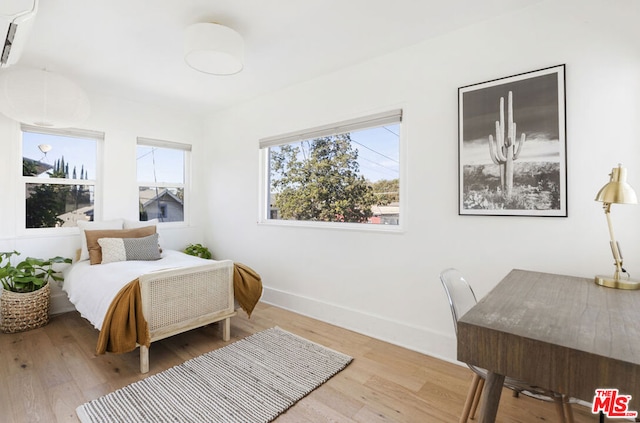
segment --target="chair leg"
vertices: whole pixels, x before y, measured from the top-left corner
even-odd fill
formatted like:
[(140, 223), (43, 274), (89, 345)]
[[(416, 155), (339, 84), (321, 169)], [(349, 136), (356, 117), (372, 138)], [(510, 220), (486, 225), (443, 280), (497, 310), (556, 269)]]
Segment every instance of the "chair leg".
[(553, 397), (556, 410), (557, 411), (559, 420), (557, 421), (560, 423), (566, 423), (564, 412), (563, 397), (559, 395), (554, 395)]
[(473, 420), (475, 417), (476, 411), (478, 407), (484, 386), (485, 380), (481, 378), (478, 384), (475, 394), (469, 417)]
[(564, 395), (563, 396), (563, 402), (565, 415), (567, 422), (568, 423), (574, 423), (574, 418), (572, 409), (571, 404), (568, 397)]
[(460, 418), (459, 423), (467, 423), (467, 422), (474, 397), (479, 383), (482, 378), (474, 372), (472, 381), (468, 391), (461, 417)]

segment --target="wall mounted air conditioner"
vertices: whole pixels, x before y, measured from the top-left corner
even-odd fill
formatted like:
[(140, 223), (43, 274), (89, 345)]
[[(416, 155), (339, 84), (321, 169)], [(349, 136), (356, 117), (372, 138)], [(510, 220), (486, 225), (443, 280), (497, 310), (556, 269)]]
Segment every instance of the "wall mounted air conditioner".
[(20, 57), (24, 48), (36, 14), (38, 6), (38, 0), (0, 0), (0, 37), (1, 47), (0, 63), (0, 67), (6, 67), (16, 63)]

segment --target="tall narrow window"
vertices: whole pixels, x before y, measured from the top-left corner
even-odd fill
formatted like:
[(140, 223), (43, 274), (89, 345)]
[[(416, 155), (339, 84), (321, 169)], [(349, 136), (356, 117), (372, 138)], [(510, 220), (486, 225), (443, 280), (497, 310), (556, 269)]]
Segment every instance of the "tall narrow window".
[(25, 195), (25, 227), (29, 229), (40, 228), (73, 227), (78, 220), (93, 220), (95, 204), (97, 171), (97, 143), (105, 138), (102, 133), (80, 130), (67, 130), (45, 129), (22, 125), (22, 179)]
[(396, 110), (348, 121), (260, 140), (266, 169), (263, 221), (333, 222), (371, 225), (399, 225), (401, 213), (400, 206), (400, 131), (402, 111)]
[(157, 219), (161, 222), (185, 222), (188, 173), (188, 168), (190, 157), (191, 145), (143, 138), (138, 138), (137, 153), (137, 177), (139, 189), (139, 217), (141, 221)]

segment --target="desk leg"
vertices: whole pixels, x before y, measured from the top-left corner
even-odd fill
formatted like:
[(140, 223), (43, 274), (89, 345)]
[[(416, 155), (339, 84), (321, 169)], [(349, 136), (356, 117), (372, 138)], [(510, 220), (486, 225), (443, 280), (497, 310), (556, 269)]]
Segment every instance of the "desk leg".
[(494, 423), (496, 418), (500, 398), (505, 377), (497, 373), (489, 372), (487, 376), (481, 402), (481, 413), (479, 423)]

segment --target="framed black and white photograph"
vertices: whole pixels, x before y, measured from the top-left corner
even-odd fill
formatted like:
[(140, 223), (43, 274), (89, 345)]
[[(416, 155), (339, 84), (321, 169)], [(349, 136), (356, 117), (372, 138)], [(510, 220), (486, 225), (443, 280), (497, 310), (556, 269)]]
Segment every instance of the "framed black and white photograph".
[(459, 215), (502, 215), (567, 217), (565, 94), (565, 64), (459, 88)]

